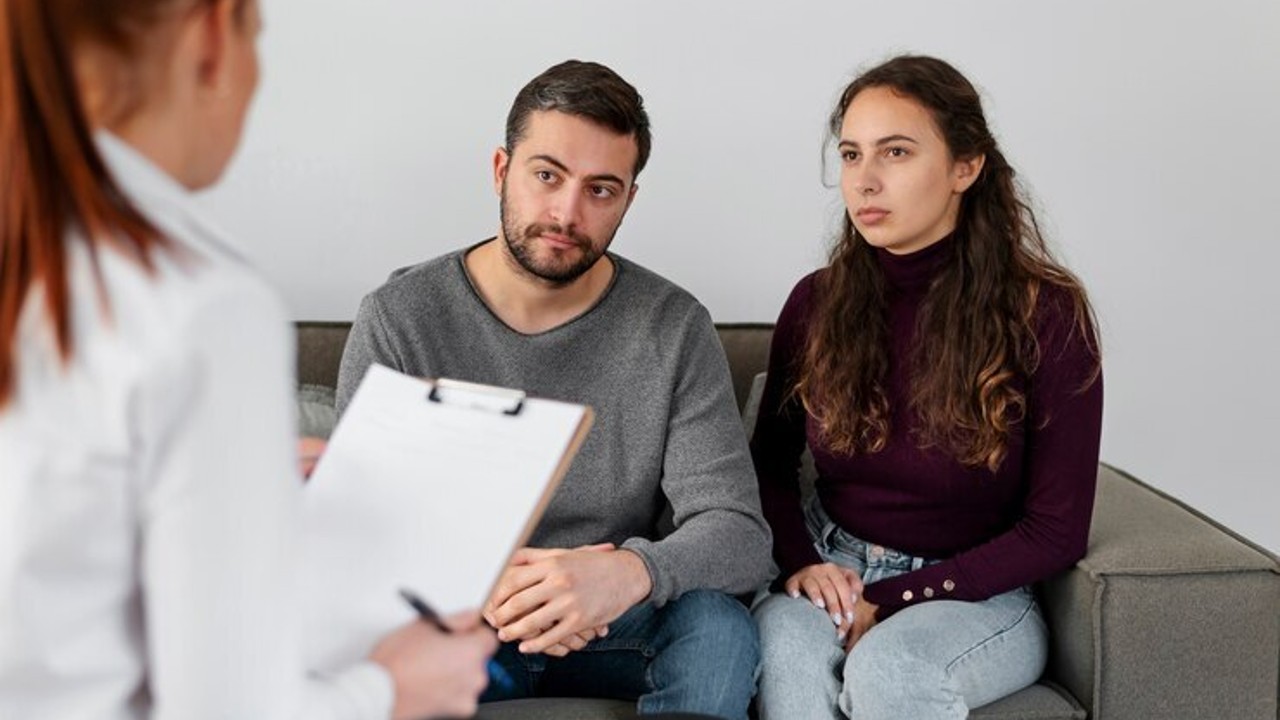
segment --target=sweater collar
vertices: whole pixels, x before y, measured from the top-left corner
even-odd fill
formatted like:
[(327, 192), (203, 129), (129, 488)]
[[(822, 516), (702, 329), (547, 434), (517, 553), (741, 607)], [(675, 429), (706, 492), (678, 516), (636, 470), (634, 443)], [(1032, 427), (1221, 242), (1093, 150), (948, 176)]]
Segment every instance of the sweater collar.
[(883, 248), (876, 248), (876, 256), (890, 288), (901, 292), (912, 293), (920, 293), (925, 291), (939, 270), (950, 256), (954, 242), (954, 234), (949, 234), (940, 240), (919, 250), (906, 254), (894, 254)]

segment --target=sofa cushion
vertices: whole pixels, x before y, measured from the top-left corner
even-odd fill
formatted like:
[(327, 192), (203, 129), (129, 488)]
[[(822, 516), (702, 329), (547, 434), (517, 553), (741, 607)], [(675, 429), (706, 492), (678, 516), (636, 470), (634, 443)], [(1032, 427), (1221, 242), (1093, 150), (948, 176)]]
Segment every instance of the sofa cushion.
[(301, 384), (297, 392), (297, 401), (299, 425), (299, 435), (305, 437), (329, 438), (337, 421), (335, 406), (335, 393), (332, 387), (313, 384)]
[[(634, 703), (614, 700), (575, 698), (538, 698), (482, 704), (474, 720), (629, 720), (637, 717)], [(971, 712), (969, 716), (970, 720), (1084, 720), (1086, 712), (1063, 692), (1048, 684), (1038, 684)]]

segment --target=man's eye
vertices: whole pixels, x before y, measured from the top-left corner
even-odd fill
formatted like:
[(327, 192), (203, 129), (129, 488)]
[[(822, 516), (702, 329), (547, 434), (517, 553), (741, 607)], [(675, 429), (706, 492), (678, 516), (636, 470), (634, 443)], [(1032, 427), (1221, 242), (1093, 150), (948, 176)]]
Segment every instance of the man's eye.
[(858, 151), (852, 150), (845, 150), (840, 153), (841, 158), (846, 162), (853, 162), (857, 160), (859, 155)]
[(555, 179), (555, 175), (551, 171), (545, 170), (540, 170), (535, 173), (537, 179), (545, 183), (551, 182)]
[(591, 186), (590, 191), (593, 197), (604, 199), (614, 197), (615, 193), (613, 187), (602, 185), (597, 185), (595, 186)]

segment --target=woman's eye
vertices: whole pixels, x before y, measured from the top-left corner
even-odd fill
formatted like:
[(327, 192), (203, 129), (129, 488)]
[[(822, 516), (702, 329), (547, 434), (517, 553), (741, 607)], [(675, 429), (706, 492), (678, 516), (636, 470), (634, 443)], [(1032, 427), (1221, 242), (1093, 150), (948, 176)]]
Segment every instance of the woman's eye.
[(858, 156), (858, 152), (853, 150), (846, 150), (841, 152), (841, 158), (846, 162), (853, 162), (857, 160)]
[(908, 156), (910, 154), (908, 149), (901, 147), (891, 147), (886, 149), (886, 155), (890, 157), (899, 158)]

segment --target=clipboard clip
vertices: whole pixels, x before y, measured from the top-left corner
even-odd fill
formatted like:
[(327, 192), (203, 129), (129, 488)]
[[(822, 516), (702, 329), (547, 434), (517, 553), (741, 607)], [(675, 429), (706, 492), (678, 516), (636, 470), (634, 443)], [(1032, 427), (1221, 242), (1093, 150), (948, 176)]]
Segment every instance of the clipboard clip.
[(453, 397), (446, 398), (441, 394), (442, 389), (447, 395), (458, 397), (467, 407), (495, 412), (510, 416), (518, 416), (523, 409), (526, 396), (525, 391), (441, 378), (433, 381), (431, 389), (427, 395), (427, 400), (437, 403), (455, 402)]

